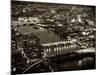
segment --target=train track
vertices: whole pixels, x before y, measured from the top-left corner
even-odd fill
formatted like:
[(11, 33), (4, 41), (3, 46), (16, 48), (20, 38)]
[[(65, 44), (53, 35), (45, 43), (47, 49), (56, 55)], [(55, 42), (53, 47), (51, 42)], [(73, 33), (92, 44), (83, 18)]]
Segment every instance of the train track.
[(22, 72), (23, 74), (33, 67), (41, 63), (45, 60), (47, 59), (45, 58), (43, 59), (41, 59), (36, 62), (30, 66)]

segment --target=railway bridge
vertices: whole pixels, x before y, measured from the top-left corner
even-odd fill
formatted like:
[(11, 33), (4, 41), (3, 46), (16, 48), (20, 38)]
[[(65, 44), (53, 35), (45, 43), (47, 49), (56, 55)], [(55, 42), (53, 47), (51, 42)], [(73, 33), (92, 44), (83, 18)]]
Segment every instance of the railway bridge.
[(64, 54), (76, 52), (77, 53), (88, 53), (95, 52), (95, 49), (93, 48), (86, 48), (82, 49), (82, 46), (80, 45), (81, 44), (76, 41), (77, 40), (72, 40), (70, 41), (64, 41), (56, 42), (52, 43), (42, 44), (44, 52), (44, 56), (42, 57), (54, 57), (60, 55), (64, 55)]

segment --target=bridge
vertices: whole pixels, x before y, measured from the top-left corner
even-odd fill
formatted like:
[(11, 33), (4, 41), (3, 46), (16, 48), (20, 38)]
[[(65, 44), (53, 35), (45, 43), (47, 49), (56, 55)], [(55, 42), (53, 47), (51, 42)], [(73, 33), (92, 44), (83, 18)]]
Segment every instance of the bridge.
[(54, 57), (60, 55), (61, 55), (69, 53), (74, 53), (72, 52), (79, 53), (94, 53), (95, 51), (95, 49), (93, 48), (84, 48), (83, 50), (81, 44), (76, 41), (78, 40), (74, 40), (74, 39), (70, 41), (64, 41), (56, 42), (52, 43), (42, 44), (44, 52), (44, 56), (42, 57)]
[(47, 25), (35, 23), (33, 22), (23, 22), (15, 21), (17, 22), (12, 22), (12, 27), (16, 27), (29, 26), (35, 26), (44, 27), (42, 28), (49, 27)]
[(72, 39), (74, 40), (68, 41), (64, 41), (56, 42), (52, 43), (42, 44), (44, 52), (44, 56), (42, 57), (54, 57), (58, 55), (68, 54), (66, 53), (70, 52), (75, 51), (80, 49), (82, 47), (76, 43), (76, 40)]

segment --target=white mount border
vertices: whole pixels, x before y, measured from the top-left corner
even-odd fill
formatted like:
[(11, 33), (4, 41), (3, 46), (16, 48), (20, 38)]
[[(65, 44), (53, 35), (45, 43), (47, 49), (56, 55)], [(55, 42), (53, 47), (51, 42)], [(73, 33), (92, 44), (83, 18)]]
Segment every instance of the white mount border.
[(33, 2), (31, 1), (37, 2), (41, 2), (52, 3), (56, 3), (69, 4), (82, 5), (91, 5), (96, 6), (96, 0), (12, 0), (15, 1), (28, 1)]

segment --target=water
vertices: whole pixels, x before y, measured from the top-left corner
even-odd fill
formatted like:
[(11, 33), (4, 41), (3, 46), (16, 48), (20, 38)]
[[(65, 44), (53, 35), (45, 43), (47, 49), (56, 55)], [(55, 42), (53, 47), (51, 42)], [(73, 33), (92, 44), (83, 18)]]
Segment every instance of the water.
[(59, 41), (61, 41), (61, 38), (56, 34), (54, 32), (41, 27), (38, 28), (40, 29), (35, 29), (34, 26), (25, 26), (23, 27), (16, 27), (17, 30), (21, 33), (33, 33), (33, 35), (37, 36), (40, 40), (41, 45), (42, 44), (54, 42)]
[(80, 70), (81, 70), (95, 69), (95, 59), (92, 57), (84, 57), (84, 58), (77, 60), (66, 60), (68, 59), (62, 60), (61, 58), (62, 62), (61, 61), (55, 62), (51, 61), (51, 65), (50, 63), (44, 64), (45, 61), (41, 63), (35, 67), (32, 68), (25, 73), (41, 73), (46, 72), (50, 72), (54, 71), (52, 72), (66, 71)]
[(68, 60), (70, 61), (66, 60), (65, 61), (60, 63), (56, 63), (58, 71), (67, 71), (71, 70), (69, 71), (74, 70), (82, 70), (91, 69), (95, 69), (95, 59), (92, 57), (85, 57), (79, 60)]

